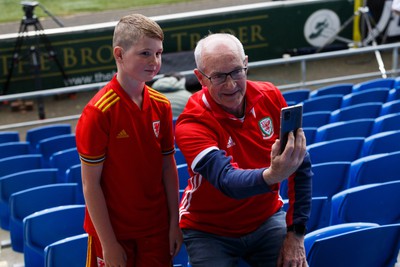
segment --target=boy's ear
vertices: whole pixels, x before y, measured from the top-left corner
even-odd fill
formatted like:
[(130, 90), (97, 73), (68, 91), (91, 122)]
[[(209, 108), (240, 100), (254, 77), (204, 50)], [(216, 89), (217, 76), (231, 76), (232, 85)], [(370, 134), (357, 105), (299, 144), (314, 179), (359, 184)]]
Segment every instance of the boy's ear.
[(115, 60), (119, 61), (122, 60), (123, 55), (123, 51), (122, 47), (118, 46), (116, 46), (115, 48), (114, 46), (113, 52)]

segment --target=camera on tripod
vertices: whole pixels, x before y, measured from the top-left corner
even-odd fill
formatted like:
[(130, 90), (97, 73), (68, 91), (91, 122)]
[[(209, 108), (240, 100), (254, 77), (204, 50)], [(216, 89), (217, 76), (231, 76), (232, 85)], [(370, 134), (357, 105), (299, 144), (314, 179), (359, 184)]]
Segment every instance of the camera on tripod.
[(33, 12), (35, 7), (39, 5), (39, 3), (35, 1), (35, 2), (26, 1), (22, 1), (21, 4), (23, 6), (23, 10), (25, 13), (25, 17), (29, 19), (32, 19), (34, 15)]

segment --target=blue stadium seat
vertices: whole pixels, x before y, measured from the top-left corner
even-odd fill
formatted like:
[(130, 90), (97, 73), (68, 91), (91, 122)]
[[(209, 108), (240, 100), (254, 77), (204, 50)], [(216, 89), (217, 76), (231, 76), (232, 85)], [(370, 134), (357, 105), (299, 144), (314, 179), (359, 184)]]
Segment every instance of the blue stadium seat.
[(345, 121), (341, 121), (327, 124), (318, 128), (317, 128), (314, 139), (315, 143), (343, 138), (350, 137), (366, 137), (370, 135), (373, 126), (376, 119), (357, 119), (355, 120)]
[(44, 139), (38, 142), (37, 147), (38, 154), (39, 153), (43, 155), (43, 166), (47, 167), (51, 167), (49, 162), (50, 158), (54, 153), (67, 149), (76, 147), (76, 143), (75, 134), (67, 134), (63, 135), (60, 135)]
[(351, 120), (367, 118), (377, 118), (380, 114), (382, 103), (378, 102), (369, 102), (367, 103), (354, 105), (336, 110), (332, 112), (330, 118), (329, 122), (347, 121)]
[(355, 160), (359, 157), (364, 140), (364, 138), (360, 137), (355, 137), (351, 138), (345, 138), (334, 140), (321, 142), (312, 144), (307, 146), (307, 150), (310, 154), (311, 160), (313, 164), (334, 161), (348, 161), (350, 162)]
[(178, 174), (179, 182), (179, 189), (185, 189), (188, 184), (188, 179), (190, 178), (188, 170), (188, 167), (186, 163), (182, 164), (177, 165)]
[(376, 118), (373, 126), (371, 131), (371, 135), (386, 131), (399, 130), (400, 130), (400, 113), (393, 113), (395, 114), (390, 114), (382, 116)]
[(60, 206), (40, 211), (32, 214), (26, 217), (23, 222), (24, 231), (24, 257), (25, 267), (30, 267), (45, 266), (44, 251), (47, 246), (55, 242), (68, 237), (84, 234), (83, 223), (85, 211), (85, 205), (67, 205), (65, 206)]
[(176, 164), (178, 165), (186, 163), (186, 160), (183, 155), (182, 151), (178, 148), (176, 148), (175, 151), (174, 158), (175, 156)]
[(23, 171), (0, 177), (0, 220), (2, 229), (9, 230), (9, 222), (10, 216), (9, 203), (9, 199), (12, 194), (23, 190), (42, 185), (57, 183), (57, 169), (33, 169), (31, 170)]
[(353, 222), (369, 222), (376, 223), (381, 225), (400, 222), (400, 210), (398, 206), (400, 202), (400, 180), (390, 182), (362, 185), (347, 189), (332, 196), (331, 203), (330, 225)]
[(32, 169), (37, 169), (42, 168), (42, 155), (38, 154), (30, 154), (28, 155), (21, 155), (0, 159), (0, 177), (18, 172), (19, 172)]
[(45, 126), (41, 126), (29, 129), (26, 133), (26, 141), (30, 143), (30, 147), (31, 153), (37, 153), (37, 145), (39, 141), (47, 138), (52, 137), (57, 135), (68, 134), (72, 133), (71, 125), (69, 124), (53, 124)]
[(88, 241), (88, 234), (84, 233), (64, 238), (53, 243), (45, 247), (44, 251), (45, 265), (47, 267), (72, 267), (85, 266), (86, 264), (87, 251)]
[(304, 100), (308, 99), (311, 91), (312, 90), (304, 88), (302, 89), (296, 89), (285, 91), (282, 92), (283, 97), (285, 98), (286, 102), (290, 102), (292, 104), (297, 104), (304, 101)]
[(1, 131), (0, 134), (0, 145), (1, 143), (14, 142), (18, 142), (20, 141), (19, 132), (17, 131)]
[(353, 84), (351, 83), (344, 83), (340, 84), (335, 84), (323, 87), (317, 89), (312, 91), (310, 94), (310, 98), (312, 98), (326, 95), (339, 94), (343, 96), (352, 92)]
[[(386, 115), (394, 113), (400, 113), (400, 99), (396, 99), (398, 100), (389, 101), (383, 104), (381, 109), (380, 116)], [(399, 90), (400, 92), (400, 89)]]
[(314, 174), (312, 181), (312, 197), (322, 196), (326, 196), (330, 199), (333, 195), (347, 188), (348, 178), (351, 162), (329, 161), (329, 162), (313, 164), (312, 166), (312, 170)]
[(307, 254), (307, 260), (310, 267), (317, 267), (322, 266), (326, 267), (349, 266), (394, 266), (399, 252), (400, 228), (400, 224), (389, 224), (391, 225), (373, 226), (347, 232), (315, 240)]
[(354, 223), (347, 223), (328, 226), (319, 229), (308, 233), (305, 235), (304, 242), (306, 252), (307, 256), (314, 242), (317, 240), (341, 234), (348, 232), (354, 231), (360, 229), (375, 227), (379, 227), (380, 225), (375, 223), (361, 222), (358, 222)]
[(344, 96), (340, 108), (348, 107), (353, 105), (366, 103), (373, 102), (378, 102), (385, 103), (388, 99), (390, 89), (386, 88), (374, 88), (348, 94)]
[(188, 254), (186, 250), (185, 244), (182, 244), (181, 248), (178, 254), (178, 255), (175, 256), (173, 260), (173, 266), (188, 267)]
[(328, 123), (331, 115), (331, 112), (329, 111), (319, 111), (315, 112), (310, 112), (303, 114), (302, 126), (303, 128), (308, 127), (319, 127), (324, 125)]
[(395, 131), (389, 131), (383, 132), (376, 134), (370, 136), (365, 139), (361, 152), (361, 157), (376, 154), (384, 153), (388, 153), (400, 151), (400, 129)]
[(9, 157), (21, 155), (25, 155), (30, 154), (29, 147), (29, 143), (25, 142), (9, 142), (5, 143), (0, 143), (0, 159)]
[(357, 92), (369, 89), (376, 88), (386, 88), (390, 89), (394, 88), (395, 80), (395, 78), (376, 78), (378, 79), (373, 79), (355, 84), (353, 87), (352, 92)]
[(352, 162), (349, 171), (348, 182), (347, 187), (349, 188), (361, 185), (386, 182), (391, 181), (400, 180), (400, 175), (399, 177), (400, 169), (400, 151), (389, 153), (377, 154), (360, 158)]
[(327, 96), (323, 96), (311, 98), (307, 99), (302, 102), (303, 106), (303, 113), (306, 114), (310, 112), (323, 111), (329, 111), (331, 112), (341, 107), (341, 105), (343, 97), (342, 95), (325, 95)]
[(305, 127), (301, 128), (303, 129), (306, 139), (306, 145), (310, 145), (314, 143), (315, 141), (315, 135), (318, 128), (316, 127)]
[(66, 182), (66, 170), (72, 166), (80, 163), (80, 160), (78, 152), (76, 147), (71, 147), (73, 148), (69, 148), (59, 151), (58, 151), (52, 154), (49, 159), (49, 166), (52, 168), (57, 168), (58, 170), (58, 176), (59, 182)]
[(78, 190), (77, 194), (78, 200), (80, 203), (85, 203), (85, 199), (84, 198), (82, 185), (81, 170), (81, 164), (77, 164), (72, 166), (66, 170), (66, 182), (69, 183), (77, 183), (78, 185)]
[(389, 91), (389, 93), (388, 98), (386, 102), (392, 102), (390, 101), (400, 100), (400, 88), (394, 89), (396, 88), (394, 88)]
[(19, 252), (23, 252), (23, 221), (25, 217), (35, 212), (53, 207), (64, 205), (81, 204), (84, 203), (78, 203), (77, 192), (77, 183), (64, 183), (62, 184), (52, 184), (40, 186), (17, 192), (11, 195), (9, 200), (10, 206), (10, 231), (12, 250)]

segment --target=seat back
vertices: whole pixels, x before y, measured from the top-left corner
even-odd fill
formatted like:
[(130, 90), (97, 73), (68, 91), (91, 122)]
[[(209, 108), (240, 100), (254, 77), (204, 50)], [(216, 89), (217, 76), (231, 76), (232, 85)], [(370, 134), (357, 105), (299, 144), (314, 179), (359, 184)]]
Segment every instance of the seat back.
[(364, 140), (364, 138), (360, 137), (353, 137), (351, 138), (345, 138), (334, 140), (316, 143), (307, 146), (307, 150), (310, 154), (311, 160), (313, 164), (321, 163), (325, 162), (334, 161), (354, 161), (359, 157)]
[(71, 125), (69, 124), (53, 124), (51, 125), (41, 126), (29, 129), (26, 133), (26, 141), (30, 143), (30, 147), (31, 153), (37, 153), (37, 145), (39, 141), (44, 139), (58, 135), (66, 134), (70, 134), (72, 132)]
[(76, 147), (76, 143), (75, 134), (67, 134), (63, 135), (60, 135), (44, 139), (38, 142), (37, 147), (37, 151), (41, 154), (43, 155), (43, 165), (49, 167), (50, 165), (49, 161), (51, 156), (55, 153), (63, 150)]
[(361, 151), (361, 155), (362, 157), (370, 155), (384, 153), (388, 153), (400, 151), (400, 129), (395, 131), (391, 131), (383, 132), (376, 134), (370, 136), (366, 138)]
[(369, 156), (363, 157), (352, 162), (350, 166), (347, 187), (349, 188), (361, 185), (376, 183), (380, 183), (398, 180), (400, 180), (399, 176), (400, 170), (400, 151), (396, 151), (398, 152), (377, 154)]
[(310, 145), (314, 143), (315, 143), (315, 135), (318, 128), (316, 127), (303, 127), (303, 129), (306, 139), (306, 145)]
[(69, 183), (77, 183), (78, 185), (77, 192), (77, 196), (79, 203), (85, 203), (85, 199), (84, 198), (82, 185), (81, 170), (81, 164), (77, 164), (72, 166), (66, 170), (66, 182)]
[(355, 119), (357, 120), (352, 120), (344, 122), (345, 121), (336, 122), (327, 124), (318, 128), (315, 134), (314, 143), (332, 140), (349, 137), (367, 137), (370, 133), (376, 119)]
[(343, 96), (341, 95), (325, 95), (327, 96), (322, 96), (318, 97), (310, 98), (303, 101), (303, 113), (313, 112), (320, 111), (329, 111), (331, 112), (335, 110), (340, 108), (341, 106)]
[(301, 89), (295, 89), (282, 92), (283, 97), (285, 98), (286, 102), (293, 104), (297, 104), (304, 101), (304, 100), (308, 99), (311, 91), (312, 90), (305, 88)]
[(330, 111), (315, 111), (317, 112), (312, 112), (304, 113), (303, 116), (302, 125), (304, 128), (307, 127), (319, 127), (329, 123), (329, 121), (331, 113)]
[(5, 159), (0, 159), (0, 177), (18, 172), (19, 172), (32, 169), (37, 169), (42, 168), (42, 155), (38, 154), (30, 154), (28, 155), (21, 155), (4, 158)]
[(373, 79), (355, 84), (354, 86), (353, 84), (352, 92), (357, 92), (369, 89), (378, 88), (386, 88), (390, 89), (394, 88), (395, 78), (376, 78), (378, 79)]
[(65, 149), (54, 153), (50, 156), (49, 161), (49, 166), (53, 168), (57, 168), (58, 170), (58, 176), (59, 182), (66, 182), (67, 179), (66, 174), (67, 169), (74, 165), (79, 164), (80, 160), (78, 152), (76, 147), (72, 147), (72, 148)]
[(1, 131), (0, 134), (0, 144), (10, 142), (18, 142), (20, 141), (19, 132), (17, 131)]
[(336, 110), (332, 112), (329, 121), (330, 123), (334, 122), (343, 121), (348, 121), (358, 119), (377, 118), (380, 114), (382, 103), (376, 102), (369, 102), (367, 103), (354, 105)]
[(86, 261), (88, 241), (88, 233), (68, 237), (57, 241), (45, 247), (44, 251), (45, 263), (45, 267), (77, 267), (86, 265)]
[(10, 230), (11, 244), (14, 251), (23, 252), (23, 219), (33, 213), (45, 209), (62, 205), (81, 204), (84, 203), (78, 203), (77, 196), (77, 184), (73, 183), (65, 183), (63, 184), (53, 184), (40, 186), (17, 192), (11, 195), (9, 202), (10, 202)]
[(400, 130), (400, 113), (396, 113), (394, 114), (390, 114), (382, 116), (376, 118), (373, 126), (371, 131), (371, 135), (376, 134), (382, 132), (396, 130)]
[(317, 88), (319, 89), (313, 90), (310, 94), (310, 98), (312, 98), (326, 95), (339, 94), (343, 96), (352, 92), (353, 84), (351, 83), (343, 83), (341, 84), (335, 84), (323, 87)]
[(310, 267), (327, 266), (325, 267), (350, 266), (394, 266), (399, 252), (400, 228), (400, 224), (393, 224), (374, 227), (369, 227), (332, 236), (316, 240), (313, 244), (307, 255), (307, 260)]
[(47, 246), (55, 242), (63, 239), (67, 237), (84, 234), (83, 223), (85, 211), (85, 205), (67, 205), (65, 206), (60, 206), (40, 211), (26, 217), (23, 222), (24, 231), (24, 257), (25, 267), (45, 266), (44, 255), (44, 251)]
[(384, 103), (387, 101), (389, 94), (390, 89), (388, 88), (372, 88), (374, 89), (369, 89), (361, 91), (348, 94), (344, 96), (343, 95), (343, 100), (341, 104), (341, 108), (348, 107), (353, 105), (366, 103), (371, 102), (379, 102)]
[(20, 191), (42, 185), (57, 183), (57, 169), (34, 169), (30, 170), (19, 172), (1, 177), (0, 180), (0, 215), (1, 229), (9, 230), (10, 209), (9, 208), (9, 199), (12, 194)]
[[(389, 101), (383, 104), (382, 107), (380, 115), (382, 115), (381, 116), (395, 113), (399, 113), (400, 111), (400, 99), (396, 99), (396, 100)], [(398, 92), (400, 92), (400, 89), (397, 89)]]
[(400, 211), (397, 204), (400, 203), (400, 180), (383, 183), (363, 185), (348, 189), (332, 196), (331, 207), (330, 225), (353, 222), (371, 222), (380, 224), (380, 225), (400, 222)]
[(179, 189), (185, 189), (188, 184), (188, 179), (190, 178), (188, 170), (188, 167), (186, 163), (178, 165), (177, 166), (179, 182)]
[(174, 156), (176, 161), (177, 166), (178, 165), (186, 163), (186, 160), (183, 155), (182, 151), (178, 148), (176, 148)]
[(25, 142), (21, 142), (17, 141), (18, 142), (14, 142), (0, 143), (0, 159), (14, 156), (30, 154), (29, 147), (29, 143)]

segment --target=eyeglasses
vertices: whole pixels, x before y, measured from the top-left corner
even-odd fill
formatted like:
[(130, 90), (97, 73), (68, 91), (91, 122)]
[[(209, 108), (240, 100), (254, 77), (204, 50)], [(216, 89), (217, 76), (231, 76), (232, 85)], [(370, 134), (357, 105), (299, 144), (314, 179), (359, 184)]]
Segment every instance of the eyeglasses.
[(211, 75), (213, 76), (208, 76), (203, 72), (199, 69), (199, 72), (208, 79), (209, 79), (212, 84), (215, 85), (220, 85), (226, 82), (227, 76), (229, 76), (234, 80), (240, 80), (245, 78), (246, 76), (247, 67), (242, 68), (238, 69), (232, 71), (228, 73), (218, 73)]

